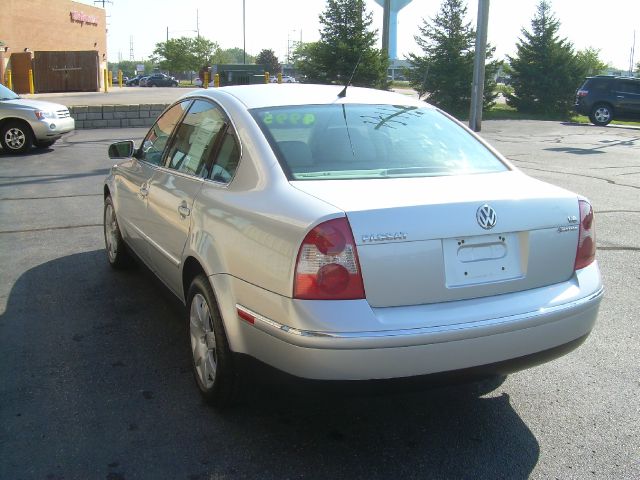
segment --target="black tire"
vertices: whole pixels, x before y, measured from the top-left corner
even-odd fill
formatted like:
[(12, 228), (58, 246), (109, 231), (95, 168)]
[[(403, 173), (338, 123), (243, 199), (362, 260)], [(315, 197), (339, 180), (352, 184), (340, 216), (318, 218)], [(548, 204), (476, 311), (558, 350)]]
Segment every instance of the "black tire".
[(210, 282), (204, 274), (199, 274), (192, 281), (187, 297), (187, 330), (189, 337), (192, 354), (192, 365), (194, 378), (202, 395), (206, 402), (217, 408), (223, 408), (231, 406), (236, 401), (238, 381), (222, 320)]
[(47, 148), (53, 145), (57, 140), (58, 139), (54, 140), (43, 140), (45, 141), (35, 140), (33, 145), (37, 148)]
[(116, 217), (115, 211), (111, 197), (107, 196), (104, 201), (103, 228), (107, 258), (111, 267), (115, 269), (124, 269), (129, 267), (132, 262), (132, 258), (122, 237)]
[(9, 121), (0, 128), (0, 143), (5, 151), (15, 153), (23, 153), (31, 147), (34, 138), (32, 130), (27, 123), (19, 121)]
[(610, 105), (603, 103), (598, 103), (593, 107), (589, 116), (590, 121), (594, 124), (600, 126), (605, 126), (609, 124), (613, 119), (614, 113), (613, 109)]

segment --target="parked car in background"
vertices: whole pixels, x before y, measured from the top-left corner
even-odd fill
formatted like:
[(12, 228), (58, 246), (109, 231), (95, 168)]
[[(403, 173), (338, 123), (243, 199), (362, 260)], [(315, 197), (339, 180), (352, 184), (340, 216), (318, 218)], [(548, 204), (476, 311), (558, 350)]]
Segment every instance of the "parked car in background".
[(605, 126), (615, 119), (628, 120), (640, 120), (640, 78), (608, 76), (587, 77), (576, 93), (575, 110), (580, 114), (588, 116), (591, 122), (600, 126)]
[(141, 78), (145, 77), (145, 75), (137, 75), (126, 81), (126, 85), (129, 86), (138, 86)]
[[(203, 86), (203, 81), (201, 78), (197, 77), (193, 80), (194, 87), (195, 86), (199, 88)], [(214, 82), (215, 81), (211, 80), (208, 85), (209, 87), (213, 87), (214, 86)]]
[(353, 87), (296, 84), (277, 87), (262, 84), (193, 91), (176, 101), (158, 119), (137, 149), (131, 140), (110, 145), (109, 157), (120, 160), (104, 182), (104, 235), (108, 262), (115, 268), (126, 267), (133, 251), (187, 307), (186, 319), (195, 380), (205, 399), (220, 407), (232, 401), (243, 372), (237, 366), (258, 361), (293, 376), (319, 380), (364, 380), (430, 376), (474, 378), (507, 374), (557, 357), (579, 346), (594, 327), (603, 289), (595, 252), (594, 212), (587, 198), (527, 176), (466, 127), (438, 109), (403, 94)]
[(75, 122), (66, 106), (56, 103), (22, 98), (0, 83), (0, 143), (5, 151), (16, 153), (22, 153), (28, 150), (32, 145), (38, 148), (50, 147), (64, 134), (74, 130)]
[(167, 75), (162, 73), (154, 73), (148, 77), (146, 81), (144, 86), (149, 87), (175, 87), (179, 84), (178, 80), (173, 77)]
[(141, 87), (146, 87), (149, 76), (144, 76), (139, 79), (138, 84)]
[[(283, 75), (282, 78), (282, 83), (297, 83), (295, 78), (290, 76)], [(274, 75), (270, 77), (270, 82), (273, 83), (277, 83), (278, 81), (277, 75)]]

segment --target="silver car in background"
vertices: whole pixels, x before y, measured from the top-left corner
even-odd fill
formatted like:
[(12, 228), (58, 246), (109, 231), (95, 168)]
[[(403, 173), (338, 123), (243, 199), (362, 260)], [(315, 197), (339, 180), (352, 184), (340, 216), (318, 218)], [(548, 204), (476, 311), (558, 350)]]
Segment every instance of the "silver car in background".
[(66, 106), (50, 102), (22, 98), (11, 90), (0, 84), (0, 143), (5, 151), (16, 153), (22, 153), (28, 150), (32, 145), (38, 148), (46, 148), (51, 146), (64, 134), (74, 130), (75, 122)]
[(367, 89), (293, 84), (241, 86), (198, 91), (185, 95), (163, 113), (137, 149), (131, 141), (110, 145), (109, 156), (120, 159), (104, 183), (104, 229), (108, 261), (115, 268), (127, 266), (132, 251), (186, 304), (195, 379), (204, 397), (218, 407), (231, 403), (240, 378), (237, 359), (251, 358), (299, 378), (326, 380), (367, 380), (455, 374), (502, 375), (555, 358), (577, 347), (594, 327), (603, 289), (596, 259), (593, 209), (586, 198), (526, 176), (472, 132), (440, 110), (404, 95)]

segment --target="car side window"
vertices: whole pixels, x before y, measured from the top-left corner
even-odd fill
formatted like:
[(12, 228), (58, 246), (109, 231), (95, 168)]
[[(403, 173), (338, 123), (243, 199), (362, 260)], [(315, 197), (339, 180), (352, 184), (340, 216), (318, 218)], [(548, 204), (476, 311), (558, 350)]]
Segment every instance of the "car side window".
[(619, 84), (619, 91), (626, 93), (639, 94), (640, 94), (640, 82), (634, 81), (630, 81), (622, 80)]
[(217, 144), (216, 140), (219, 134), (226, 124), (226, 119), (221, 110), (211, 103), (203, 100), (196, 100), (191, 107), (178, 127), (167, 156), (167, 168), (191, 175), (206, 177), (208, 173), (206, 167)]
[(238, 165), (240, 158), (240, 150), (238, 142), (231, 126), (229, 124), (222, 138), (219, 152), (213, 165), (210, 177), (213, 181), (224, 183), (228, 183), (232, 180)]
[(162, 160), (164, 151), (172, 132), (190, 103), (189, 101), (184, 101), (175, 105), (163, 113), (158, 119), (145, 138), (141, 148), (137, 156), (138, 159), (159, 166)]

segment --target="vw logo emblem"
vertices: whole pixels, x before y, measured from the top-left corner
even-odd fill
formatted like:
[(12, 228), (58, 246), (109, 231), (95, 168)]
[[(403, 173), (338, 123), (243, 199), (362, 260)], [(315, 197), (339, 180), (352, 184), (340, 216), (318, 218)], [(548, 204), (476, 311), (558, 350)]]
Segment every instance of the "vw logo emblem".
[(495, 211), (491, 206), (485, 204), (478, 208), (476, 214), (476, 218), (479, 225), (484, 229), (488, 230), (492, 228), (496, 225), (497, 219), (497, 215)]

